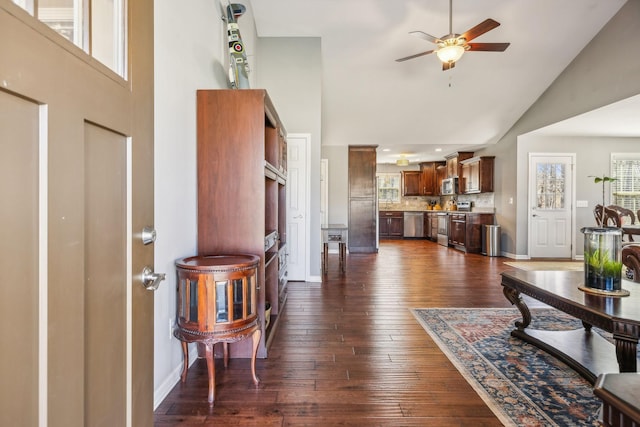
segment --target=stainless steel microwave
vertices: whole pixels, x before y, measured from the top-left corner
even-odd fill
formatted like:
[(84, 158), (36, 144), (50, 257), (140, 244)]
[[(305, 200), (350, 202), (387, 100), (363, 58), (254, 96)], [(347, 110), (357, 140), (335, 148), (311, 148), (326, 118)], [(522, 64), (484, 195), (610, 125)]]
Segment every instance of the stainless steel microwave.
[(447, 178), (442, 180), (441, 189), (441, 194), (444, 195), (454, 195), (458, 193), (458, 177), (450, 177), (452, 178)]

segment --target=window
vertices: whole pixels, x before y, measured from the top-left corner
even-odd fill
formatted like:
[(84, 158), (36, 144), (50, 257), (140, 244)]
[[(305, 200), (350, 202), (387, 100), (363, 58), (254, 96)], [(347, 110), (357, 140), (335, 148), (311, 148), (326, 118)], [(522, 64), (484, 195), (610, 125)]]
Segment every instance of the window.
[(377, 173), (378, 189), (378, 199), (379, 203), (400, 203), (400, 193), (401, 173)]
[(565, 203), (565, 189), (566, 177), (565, 164), (561, 163), (538, 163), (536, 173), (536, 208), (553, 210), (558, 209), (564, 209)]
[(121, 76), (126, 79), (126, 0), (13, 0), (13, 2), (24, 9), (40, 21), (44, 23), (70, 42), (76, 45)]
[(614, 153), (612, 156), (612, 177), (617, 179), (611, 183), (612, 199), (613, 204), (632, 210), (635, 214), (640, 208), (640, 153)]

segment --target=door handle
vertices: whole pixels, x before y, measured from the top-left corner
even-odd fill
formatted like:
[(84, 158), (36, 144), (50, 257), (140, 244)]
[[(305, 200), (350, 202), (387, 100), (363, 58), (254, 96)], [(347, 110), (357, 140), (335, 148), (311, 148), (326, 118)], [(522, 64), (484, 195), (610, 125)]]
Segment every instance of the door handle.
[(301, 214), (294, 216), (293, 219), (302, 219), (303, 217), (303, 215)]
[(167, 274), (163, 273), (155, 273), (151, 267), (145, 266), (142, 272), (142, 283), (145, 288), (150, 291), (154, 291), (158, 289), (161, 281), (165, 280)]

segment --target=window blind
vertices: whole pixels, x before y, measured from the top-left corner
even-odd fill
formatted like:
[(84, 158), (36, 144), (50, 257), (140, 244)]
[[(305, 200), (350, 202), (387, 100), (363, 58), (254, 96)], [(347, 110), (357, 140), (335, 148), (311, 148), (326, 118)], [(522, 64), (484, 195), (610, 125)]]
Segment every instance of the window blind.
[(636, 213), (640, 207), (640, 153), (635, 154), (626, 153), (622, 154), (612, 154), (612, 177), (616, 179), (611, 185), (613, 204), (624, 207)]

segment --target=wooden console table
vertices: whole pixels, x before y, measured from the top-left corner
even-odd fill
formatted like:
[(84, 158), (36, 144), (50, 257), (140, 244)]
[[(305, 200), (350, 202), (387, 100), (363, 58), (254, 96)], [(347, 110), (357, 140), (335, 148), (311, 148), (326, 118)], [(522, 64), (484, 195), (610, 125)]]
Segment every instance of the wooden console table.
[[(584, 273), (576, 271), (529, 271), (516, 270), (502, 272), (502, 283), (504, 296), (518, 308), (524, 320), (515, 322), (516, 328), (511, 334), (544, 350), (566, 363), (593, 384), (598, 374), (610, 372), (637, 372), (637, 348), (640, 334), (640, 284), (623, 280), (622, 287), (630, 291), (630, 297), (613, 297), (590, 294), (579, 290), (578, 286), (584, 284)], [(527, 329), (531, 320), (531, 312), (519, 294), (524, 294), (566, 313), (581, 320), (585, 328), (569, 331), (546, 331)], [(615, 346), (598, 334), (590, 332), (592, 325), (612, 333), (615, 341)]]
[(339, 249), (339, 264), (341, 272), (344, 273), (346, 269), (346, 253), (347, 235), (348, 227), (343, 224), (324, 224), (321, 226), (323, 247), (322, 254), (322, 271), (324, 275), (327, 271), (328, 261), (328, 243), (338, 243)]

